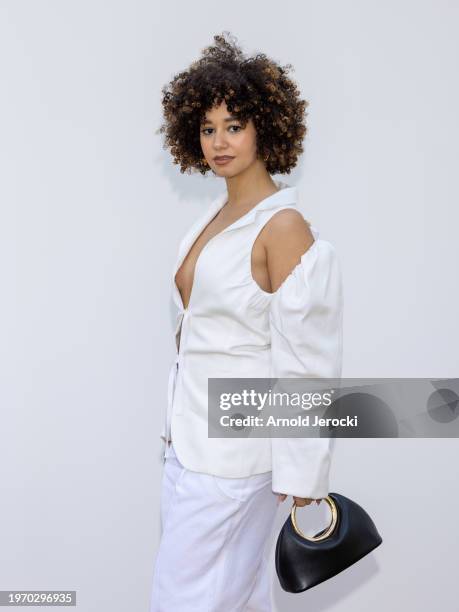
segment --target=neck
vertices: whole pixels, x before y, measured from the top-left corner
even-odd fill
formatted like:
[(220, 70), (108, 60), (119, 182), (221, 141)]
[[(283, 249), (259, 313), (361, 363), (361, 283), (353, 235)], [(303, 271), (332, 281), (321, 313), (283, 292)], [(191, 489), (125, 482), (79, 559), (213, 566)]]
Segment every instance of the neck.
[(252, 165), (234, 177), (226, 178), (226, 183), (228, 194), (228, 202), (226, 206), (233, 209), (244, 209), (252, 206), (279, 190), (261, 160), (256, 160)]

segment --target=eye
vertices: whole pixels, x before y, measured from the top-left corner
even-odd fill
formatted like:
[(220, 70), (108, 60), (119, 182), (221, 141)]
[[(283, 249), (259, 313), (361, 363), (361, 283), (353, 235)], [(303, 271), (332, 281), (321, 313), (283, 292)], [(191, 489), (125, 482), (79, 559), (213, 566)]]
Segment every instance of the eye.
[[(236, 133), (243, 129), (242, 126), (236, 125), (232, 125), (228, 127), (228, 130), (232, 130), (230, 129), (234, 128), (236, 129), (232, 132), (230, 133)], [(201, 131), (202, 134), (206, 135), (210, 135), (210, 132), (214, 129), (212, 128), (203, 128)]]

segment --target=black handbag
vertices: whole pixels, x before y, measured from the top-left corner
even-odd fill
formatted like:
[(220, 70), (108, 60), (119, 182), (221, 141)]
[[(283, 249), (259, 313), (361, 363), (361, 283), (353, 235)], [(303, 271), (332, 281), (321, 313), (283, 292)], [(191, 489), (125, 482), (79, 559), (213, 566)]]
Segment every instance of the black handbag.
[(296, 503), (293, 504), (292, 509), (279, 534), (276, 545), (275, 556), (276, 571), (282, 588), (286, 591), (292, 593), (302, 592), (336, 575), (362, 558), (382, 543), (382, 539), (368, 513), (356, 502), (338, 493), (329, 493), (325, 500), (331, 508), (332, 518), (330, 525), (312, 537), (304, 535), (299, 528), (296, 521)]

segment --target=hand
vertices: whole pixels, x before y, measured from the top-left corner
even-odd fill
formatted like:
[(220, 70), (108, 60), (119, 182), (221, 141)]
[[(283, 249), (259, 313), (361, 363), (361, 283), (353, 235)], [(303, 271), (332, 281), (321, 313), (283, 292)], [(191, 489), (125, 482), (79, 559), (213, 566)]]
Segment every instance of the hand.
[[(293, 496), (293, 498), (295, 502), (298, 507), (302, 507), (306, 505), (310, 505), (315, 500), (318, 506), (322, 500), (322, 499), (304, 498)], [(287, 494), (278, 494), (278, 499), (279, 497), (280, 502), (282, 502), (287, 498)]]

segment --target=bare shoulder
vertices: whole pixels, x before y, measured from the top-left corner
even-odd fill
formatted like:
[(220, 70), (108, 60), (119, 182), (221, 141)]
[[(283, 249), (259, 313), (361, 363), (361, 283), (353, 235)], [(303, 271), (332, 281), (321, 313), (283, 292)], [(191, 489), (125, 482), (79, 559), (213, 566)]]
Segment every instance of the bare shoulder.
[(315, 242), (309, 223), (297, 209), (283, 209), (273, 215), (264, 228), (263, 242), (266, 252), (268, 271), (271, 283), (271, 291), (275, 292), (295, 266), (300, 263), (301, 257), (311, 246)]
[(268, 222), (265, 227), (266, 230), (265, 235), (266, 243), (275, 241), (286, 236), (290, 239), (309, 240), (313, 241), (314, 239), (308, 223), (299, 210), (291, 208), (286, 208), (275, 213)]

